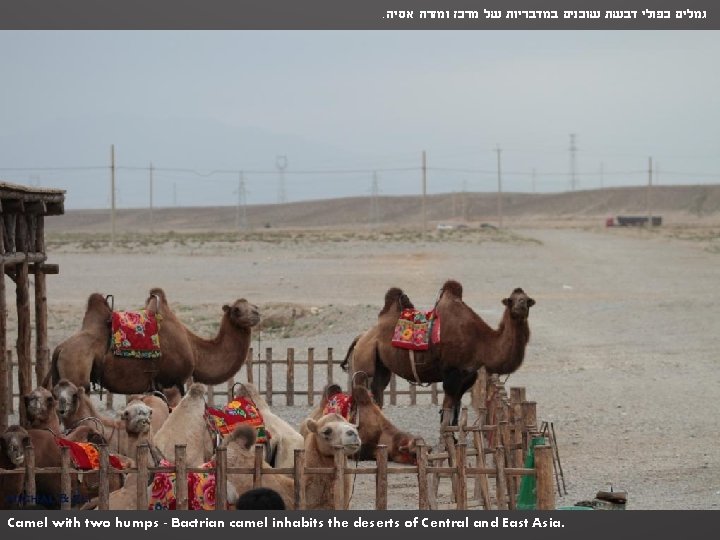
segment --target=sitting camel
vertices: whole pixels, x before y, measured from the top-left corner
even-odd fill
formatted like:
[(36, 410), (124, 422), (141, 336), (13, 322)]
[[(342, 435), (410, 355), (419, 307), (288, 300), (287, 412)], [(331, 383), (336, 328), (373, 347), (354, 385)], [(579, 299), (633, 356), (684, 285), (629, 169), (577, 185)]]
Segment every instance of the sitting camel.
[(304, 437), (284, 420), (272, 412), (269, 406), (252, 383), (236, 383), (235, 397), (245, 397), (253, 402), (262, 416), (264, 424), (270, 435), (270, 455), (268, 461), (274, 468), (292, 468), (294, 464), (294, 449), (304, 449)]
[[(346, 421), (342, 416), (333, 413), (323, 416), (317, 421), (311, 418), (306, 419), (307, 434), (305, 438), (305, 467), (310, 468), (334, 468), (334, 446), (341, 446), (345, 457), (352, 455), (360, 449), (361, 440), (356, 427)], [(324, 474), (306, 473), (303, 478), (306, 500), (306, 509), (310, 510), (329, 509), (334, 509), (334, 488), (332, 475)], [(345, 474), (344, 481), (344, 492), (345, 510), (349, 504), (351, 485), (351, 478)]]
[(26, 412), (27, 425), (22, 427), (34, 429), (48, 429), (56, 434), (60, 434), (62, 430), (60, 424), (57, 408), (57, 401), (51, 391), (41, 386), (36, 388), (29, 394), (23, 396)]
[[(24, 467), (24, 448), (29, 445), (33, 446), (36, 468), (61, 467), (61, 451), (54, 434), (45, 429), (26, 429), (16, 425), (7, 428), (0, 438), (0, 466), (4, 469), (13, 469)], [(61, 487), (60, 473), (36, 474), (35, 478), (37, 503), (50, 509), (58, 509), (65, 497), (71, 498), (71, 503), (79, 504), (97, 495), (99, 484), (98, 472), (83, 471), (82, 474), (71, 473), (71, 493), (63, 493)], [(6, 504), (19, 501), (22, 497), (24, 474), (10, 476), (0, 475), (0, 509)], [(76, 442), (102, 442), (97, 433), (89, 427), (75, 433)], [(112, 472), (109, 476), (111, 490), (122, 486), (123, 474)], [(78, 440), (83, 431), (85, 440)], [(120, 461), (123, 465), (127, 462)]]
[[(348, 421), (355, 422), (362, 444), (357, 456), (359, 460), (374, 460), (378, 444), (388, 447), (388, 460), (398, 463), (411, 464), (416, 463), (416, 445), (423, 439), (402, 431), (394, 425), (374, 402), (371, 393), (363, 386), (357, 385), (353, 387), (351, 395), (344, 394), (338, 384), (330, 384), (325, 388), (321, 402), (310, 414), (310, 418), (316, 420), (330, 412), (336, 412), (340, 414)], [(347, 416), (340, 411), (337, 405), (340, 399), (348, 402)], [(307, 435), (307, 426), (305, 423), (300, 430), (303, 435)]]

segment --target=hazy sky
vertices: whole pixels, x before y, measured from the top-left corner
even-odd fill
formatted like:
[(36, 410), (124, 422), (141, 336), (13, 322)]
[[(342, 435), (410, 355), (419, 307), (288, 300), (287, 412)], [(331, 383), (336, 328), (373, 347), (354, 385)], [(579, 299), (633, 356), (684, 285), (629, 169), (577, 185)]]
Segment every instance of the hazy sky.
[(601, 31), (377, 31), (86, 32), (0, 31), (0, 179), (68, 189), (67, 207), (99, 207), (109, 204), (109, 145), (116, 144), (119, 205), (136, 206), (148, 203), (148, 163), (155, 165), (155, 203), (160, 206), (198, 204), (232, 204), (237, 197), (238, 171), (244, 170), (248, 203), (277, 202), (280, 193), (275, 157), (286, 154), (285, 192), (288, 200), (371, 193), (372, 171), (377, 169), (380, 194), (417, 193), (420, 187), (420, 153), (427, 150), (429, 192), (496, 189), (496, 143), (502, 148), (503, 183), (506, 190), (532, 191), (532, 169), (536, 169), (536, 191), (564, 190), (570, 188), (570, 133), (577, 133), (576, 174), (579, 188), (645, 183), (649, 155), (658, 162), (660, 184), (720, 182), (720, 31)]

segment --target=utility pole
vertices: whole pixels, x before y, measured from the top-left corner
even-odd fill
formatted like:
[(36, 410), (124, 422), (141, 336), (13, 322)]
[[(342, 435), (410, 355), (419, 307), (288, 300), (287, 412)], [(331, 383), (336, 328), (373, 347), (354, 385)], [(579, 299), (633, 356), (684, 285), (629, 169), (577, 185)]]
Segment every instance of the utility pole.
[(278, 169), (279, 175), (278, 199), (278, 203), (282, 204), (286, 202), (286, 198), (285, 179), (284, 172), (287, 167), (288, 163), (287, 156), (284, 155), (276, 157), (276, 168)]
[(150, 222), (150, 232), (154, 234), (154, 226), (153, 203), (153, 165), (154, 164), (150, 163), (149, 170), (149, 200)]
[(116, 228), (116, 201), (115, 178), (115, 148), (113, 143), (111, 146), (111, 251), (114, 251)]
[(503, 218), (502, 195), (502, 185), (501, 162), (501, 150), (498, 144), (496, 149), (497, 155), (497, 163), (498, 185), (497, 204), (498, 224), (499, 228), (503, 228)]
[(576, 172), (576, 153), (577, 149), (576, 144), (576, 134), (570, 134), (570, 162), (571, 184), (571, 190), (574, 191), (577, 185)]
[(648, 227), (651, 228), (652, 226), (651, 198), (652, 180), (652, 157), (649, 157), (648, 166), (648, 182), (646, 194), (646, 205), (648, 217)]
[(373, 226), (377, 226), (379, 219), (379, 208), (378, 203), (379, 185), (378, 180), (377, 171), (373, 171), (373, 178), (371, 186), (371, 222)]
[(422, 228), (423, 232), (423, 236), (427, 231), (427, 221), (426, 202), (427, 180), (426, 153), (425, 149), (422, 152), (422, 216), (423, 224)]

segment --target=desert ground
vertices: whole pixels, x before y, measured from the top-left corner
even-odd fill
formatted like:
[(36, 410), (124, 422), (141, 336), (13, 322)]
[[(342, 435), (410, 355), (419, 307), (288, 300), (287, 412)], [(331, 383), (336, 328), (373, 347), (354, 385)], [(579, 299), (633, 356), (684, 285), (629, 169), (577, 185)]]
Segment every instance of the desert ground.
[[(48, 235), (48, 262), (60, 264), (60, 275), (48, 277), (49, 332), (51, 348), (79, 327), (86, 299), (92, 291), (114, 295), (116, 309), (139, 308), (151, 286), (162, 286), (180, 317), (199, 334), (209, 336), (217, 330), (222, 305), (242, 296), (259, 305), (266, 320), (253, 343), (280, 351), (294, 346), (300, 359), (311, 346), (320, 358), (332, 346), (340, 359), (354, 336), (373, 324), (387, 288), (401, 286), (418, 307), (431, 308), (444, 281), (452, 277), (464, 284), (464, 300), (494, 327), (502, 314), (501, 299), (519, 286), (537, 301), (530, 314), (531, 339), (523, 366), (509, 378), (508, 386), (526, 386), (528, 398), (538, 403), (538, 418), (554, 422), (568, 493), (558, 499), (558, 506), (592, 498), (599, 489), (627, 490), (630, 509), (720, 509), (720, 455), (717, 446), (720, 371), (717, 364), (717, 322), (720, 311), (720, 237), (717, 227), (664, 227), (660, 230), (627, 230), (586, 224), (556, 226), (545, 221), (538, 224), (509, 224), (503, 231), (478, 226), (422, 236), (416, 232), (344, 231), (263, 231), (255, 235), (171, 234), (149, 238), (125, 237), (110, 250), (106, 235)], [(437, 440), (438, 408), (426, 400), (411, 408), (401, 396), (397, 406), (386, 406), (386, 413), (399, 426), (432, 441)], [(389, 508), (416, 508), (417, 493), (413, 477), (391, 477)], [(374, 484), (367, 476), (357, 476), (351, 508), (373, 508)], [(305, 405), (286, 406), (281, 396), (274, 405), (279, 415), (298, 425), (310, 409)], [(15, 342), (11, 308), (8, 342)], [(282, 380), (283, 371), (278, 366), (274, 380)], [(302, 388), (300, 369), (295, 384)]]

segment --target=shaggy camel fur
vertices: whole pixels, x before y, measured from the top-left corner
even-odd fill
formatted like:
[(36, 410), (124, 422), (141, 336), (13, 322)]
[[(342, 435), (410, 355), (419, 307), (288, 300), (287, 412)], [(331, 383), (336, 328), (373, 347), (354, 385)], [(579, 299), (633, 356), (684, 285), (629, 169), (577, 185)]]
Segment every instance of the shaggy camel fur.
[(52, 357), (51, 368), (42, 386), (50, 388), (50, 379), (55, 385), (61, 379), (67, 379), (77, 386), (83, 386), (89, 393), (93, 367), (102, 361), (107, 351), (111, 331), (110, 326), (112, 311), (105, 298), (100, 293), (94, 293), (89, 296), (85, 313), (80, 330), (59, 344), (54, 350)]
[[(450, 280), (443, 285), (436, 309), (441, 325), (441, 341), (437, 344), (431, 343), (428, 351), (414, 351), (415, 366), (420, 382), (428, 383), (442, 381), (444, 393), (443, 410), (451, 409), (453, 413), (452, 423), (456, 425), (462, 396), (474, 384), (480, 366), (485, 366), (488, 373), (506, 374), (514, 372), (521, 366), (530, 334), (528, 323), (529, 309), (536, 303), (520, 288), (514, 289), (509, 297), (502, 300), (505, 309), (497, 330), (493, 329), (462, 301), (462, 285), (456, 281)], [(379, 401), (392, 372), (410, 381), (416, 380), (408, 351), (390, 345), (397, 317), (382, 317), (382, 311), (378, 321), (378, 335), (374, 345), (375, 357), (373, 364), (368, 360), (373, 356), (366, 353), (355, 355), (351, 348), (348, 354), (353, 360), (352, 371), (364, 371), (373, 377), (373, 396)], [(443, 417), (443, 424), (450, 419)]]
[[(399, 463), (414, 463), (416, 459), (416, 444), (423, 439), (402, 431), (394, 425), (374, 402), (371, 393), (363, 386), (355, 385), (352, 390), (352, 410), (348, 421), (355, 422), (362, 444), (357, 457), (361, 460), (375, 460), (377, 445), (385, 445), (388, 449), (388, 460)], [(331, 384), (325, 388), (321, 402), (310, 414), (310, 418), (317, 420), (322, 417), (329, 399), (342, 391), (339, 385)], [(303, 424), (300, 431), (303, 435), (307, 436), (307, 425)]]
[(174, 459), (175, 444), (187, 444), (186, 454), (188, 467), (195, 467), (207, 462), (213, 455), (213, 442), (206, 423), (205, 416), (206, 403), (205, 398), (206, 387), (202, 384), (194, 383), (172, 413), (153, 437), (155, 445), (162, 455), (170, 460)]
[(235, 397), (244, 397), (252, 400), (263, 418), (264, 424), (270, 435), (270, 457), (268, 461), (274, 468), (291, 468), (294, 464), (294, 449), (304, 449), (304, 437), (284, 420), (272, 412), (268, 404), (260, 394), (255, 386), (250, 383), (237, 383), (235, 393)]
[[(323, 416), (317, 421), (311, 418), (306, 420), (308, 434), (305, 438), (305, 464), (307, 468), (334, 468), (334, 446), (342, 446), (346, 457), (355, 453), (360, 449), (361, 441), (357, 429), (340, 415), (334, 413)], [(305, 474), (303, 478), (307, 510), (334, 509), (334, 488), (331, 474)], [(351, 481), (349, 475), (345, 475), (344, 482), (344, 497), (346, 510), (349, 504)]]
[(57, 410), (57, 401), (52, 392), (43, 387), (37, 387), (30, 394), (23, 396), (26, 412), (27, 425), (22, 427), (37, 429), (50, 429), (54, 434), (61, 434), (61, 428)]
[[(254, 447), (257, 434), (255, 429), (247, 425), (240, 425), (223, 440), (222, 446), (227, 449), (227, 459), (228, 467), (254, 467)], [(262, 486), (272, 489), (280, 494), (288, 510), (294, 509), (294, 480), (288, 476), (275, 474), (262, 476)], [(253, 479), (251, 474), (228, 474), (228, 480), (234, 487), (239, 496), (253, 488)], [(263, 469), (273, 469), (270, 465), (264, 462)]]
[[(37, 468), (61, 466), (61, 452), (54, 435), (47, 430), (26, 429), (16, 425), (8, 427), (0, 438), (0, 466), (4, 469), (16, 469), (24, 466), (24, 446), (32, 445), (35, 457), (35, 464)], [(70, 497), (71, 503), (79, 504), (97, 495), (98, 481), (98, 474), (94, 472), (83, 472), (81, 481), (79, 474), (71, 473), (71, 494), (64, 494), (61, 489), (60, 473), (36, 474), (35, 478), (36, 488), (36, 503), (50, 509), (58, 509), (64, 497)], [(24, 475), (15, 476), (0, 476), (0, 508), (8, 503), (12, 508), (22, 495)], [(94, 430), (87, 428), (75, 431), (74, 439), (78, 442), (90, 442), (97, 443), (103, 441)], [(122, 484), (122, 473), (109, 474), (110, 489), (118, 489)]]

